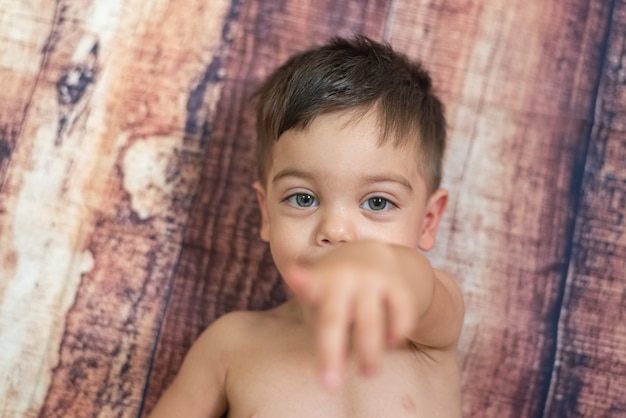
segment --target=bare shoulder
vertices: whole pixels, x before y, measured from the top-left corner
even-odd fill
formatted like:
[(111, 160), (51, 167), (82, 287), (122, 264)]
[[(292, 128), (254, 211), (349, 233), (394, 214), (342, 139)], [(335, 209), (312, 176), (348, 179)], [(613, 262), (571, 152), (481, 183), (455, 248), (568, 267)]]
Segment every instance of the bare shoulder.
[(213, 376), (213, 383), (218, 382), (222, 385), (228, 371), (231, 355), (241, 344), (245, 343), (248, 330), (253, 329), (253, 323), (257, 314), (251, 312), (238, 311), (225, 314), (217, 319), (203, 331), (194, 343), (186, 356), (183, 367), (198, 372), (202, 372), (204, 376)]
[(198, 342), (201, 344), (210, 344), (210, 340), (217, 339), (222, 347), (239, 343), (243, 343), (256, 334), (260, 334), (269, 327), (273, 326), (280, 321), (282, 316), (279, 312), (281, 311), (281, 307), (270, 310), (262, 311), (233, 311), (222, 316), (213, 322), (200, 336)]
[[(205, 363), (214, 364), (218, 361), (220, 366), (224, 368), (225, 374), (229, 366), (229, 362), (240, 353), (249, 353), (250, 346), (255, 346), (272, 334), (272, 330), (280, 327), (281, 320), (280, 308), (266, 311), (234, 311), (221, 316), (205, 329), (194, 344), (189, 356)], [(197, 352), (195, 356), (191, 355), (193, 351)]]
[(226, 391), (226, 381), (232, 360), (237, 358), (237, 353), (245, 351), (248, 338), (263, 321), (265, 314), (261, 312), (234, 312), (223, 315), (205, 329), (189, 350), (175, 379), (159, 401), (151, 415), (151, 418), (176, 416), (195, 417), (220, 417), (228, 406), (228, 399)]
[(441, 283), (445, 286), (449, 293), (455, 306), (458, 310), (460, 314), (462, 319), (465, 311), (464, 300), (461, 290), (458, 284), (450, 275), (443, 271), (438, 269), (434, 269), (434, 273)]
[(233, 311), (222, 316), (215, 320), (200, 336), (195, 344), (201, 348), (211, 350), (228, 348), (234, 344), (241, 343), (248, 333), (254, 330), (256, 325), (261, 322), (265, 312), (243, 311)]

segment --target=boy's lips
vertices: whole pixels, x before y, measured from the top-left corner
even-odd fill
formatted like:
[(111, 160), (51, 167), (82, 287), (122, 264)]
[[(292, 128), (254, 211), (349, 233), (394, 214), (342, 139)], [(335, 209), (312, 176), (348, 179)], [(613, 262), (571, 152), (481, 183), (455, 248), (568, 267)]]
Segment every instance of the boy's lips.
[(308, 259), (306, 260), (298, 260), (296, 263), (297, 266), (301, 268), (307, 269), (311, 267), (312, 266), (314, 262), (312, 260)]
[(304, 269), (308, 269), (312, 267), (318, 263), (318, 262), (332, 251), (332, 248), (313, 248), (304, 255), (298, 256), (293, 257), (293, 265)]
[(307, 269), (315, 265), (321, 259), (333, 250), (329, 248), (324, 249), (314, 249), (304, 256), (299, 257), (295, 257), (295, 265), (302, 268)]
[(297, 259), (295, 264), (300, 268), (307, 269), (311, 268), (320, 258), (319, 256), (315, 257), (309, 257), (298, 259)]

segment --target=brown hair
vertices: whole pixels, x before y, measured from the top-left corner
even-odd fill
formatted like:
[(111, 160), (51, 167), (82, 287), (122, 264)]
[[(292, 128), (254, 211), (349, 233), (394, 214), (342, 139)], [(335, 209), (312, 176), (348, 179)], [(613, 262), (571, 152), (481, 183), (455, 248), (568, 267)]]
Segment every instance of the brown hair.
[(392, 137), (398, 145), (418, 141), (418, 162), (429, 192), (433, 192), (439, 187), (441, 179), (441, 168), (446, 139), (446, 125), (443, 105), (433, 91), (431, 78), (419, 62), (409, 60), (405, 55), (394, 51), (389, 44), (376, 42), (364, 36), (357, 36), (352, 39), (334, 37), (326, 44), (294, 55), (268, 77), (255, 94), (259, 101), (257, 108), (257, 161), (260, 180), (264, 185), (274, 143), (288, 129), (304, 129), (318, 114), (347, 109), (360, 109), (364, 112), (376, 106), (381, 128), (381, 143)]

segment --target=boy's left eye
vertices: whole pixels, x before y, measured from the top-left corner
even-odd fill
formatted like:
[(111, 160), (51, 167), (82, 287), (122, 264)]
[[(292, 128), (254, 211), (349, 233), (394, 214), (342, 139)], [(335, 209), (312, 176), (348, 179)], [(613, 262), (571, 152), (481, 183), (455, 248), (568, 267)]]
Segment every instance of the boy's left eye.
[(368, 199), (363, 203), (361, 207), (368, 210), (375, 211), (381, 211), (390, 208), (393, 204), (388, 200), (384, 198), (380, 197), (373, 197)]

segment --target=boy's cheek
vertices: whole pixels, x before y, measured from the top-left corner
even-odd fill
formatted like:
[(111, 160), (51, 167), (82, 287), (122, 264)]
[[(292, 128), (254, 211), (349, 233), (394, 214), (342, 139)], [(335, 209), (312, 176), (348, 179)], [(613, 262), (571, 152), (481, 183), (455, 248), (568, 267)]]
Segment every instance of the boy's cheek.
[(280, 270), (286, 269), (295, 265), (300, 266), (303, 260), (310, 252), (306, 247), (303, 237), (285, 235), (277, 233), (278, 231), (274, 228), (270, 237), (269, 241), (272, 254), (275, 263)]

